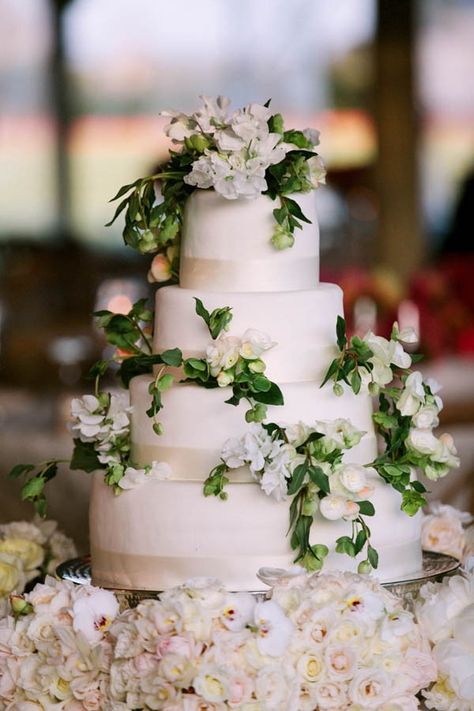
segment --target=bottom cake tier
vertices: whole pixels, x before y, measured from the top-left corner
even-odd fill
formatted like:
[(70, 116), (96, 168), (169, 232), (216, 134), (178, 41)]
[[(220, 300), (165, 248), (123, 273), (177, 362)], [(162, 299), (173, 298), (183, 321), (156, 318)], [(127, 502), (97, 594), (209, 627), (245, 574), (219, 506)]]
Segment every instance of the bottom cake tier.
[[(117, 497), (104, 482), (101, 473), (94, 476), (90, 513), (92, 571), (94, 584), (111, 588), (164, 590), (195, 576), (212, 576), (221, 579), (229, 590), (257, 590), (263, 587), (256, 576), (257, 569), (267, 566), (287, 569), (292, 565), (295, 554), (291, 549), (287, 535), (289, 516), (289, 502), (277, 502), (267, 497), (256, 483), (236, 483), (228, 485), (229, 497), (226, 501), (202, 496), (202, 483), (187, 481), (150, 481)], [(400, 495), (381, 481), (376, 479), (373, 500), (378, 515), (370, 522), (373, 544), (379, 552), (379, 567), (375, 574), (383, 581), (395, 581), (421, 569), (420, 517), (409, 518), (400, 510)], [(340, 569), (356, 571), (358, 561), (334, 552), (334, 542), (339, 536), (350, 534), (351, 523), (342, 521), (329, 521), (317, 515), (313, 530), (313, 542), (326, 544), (331, 551), (325, 562), (325, 569)]]

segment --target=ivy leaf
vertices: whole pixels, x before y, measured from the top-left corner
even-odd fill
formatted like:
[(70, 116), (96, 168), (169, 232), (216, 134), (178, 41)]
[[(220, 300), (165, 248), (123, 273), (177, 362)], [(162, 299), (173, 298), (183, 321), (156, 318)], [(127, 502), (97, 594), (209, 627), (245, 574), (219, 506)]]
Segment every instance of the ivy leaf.
[(356, 548), (354, 543), (348, 536), (344, 536), (336, 539), (336, 545), (335, 549), (337, 553), (345, 554), (351, 557), (355, 557), (356, 553)]
[(173, 367), (177, 367), (181, 366), (182, 362), (182, 352), (179, 348), (175, 348), (164, 351), (160, 354), (162, 363)]
[(272, 382), (270, 387), (267, 391), (263, 392), (254, 393), (253, 398), (257, 401), (265, 404), (274, 405), (284, 405), (284, 400), (282, 392), (277, 384)]
[(209, 326), (210, 320), (210, 314), (208, 310), (204, 306), (203, 302), (199, 298), (195, 297), (195, 310), (197, 315), (203, 319), (207, 326)]
[(378, 553), (373, 547), (369, 545), (367, 551), (367, 556), (372, 568), (377, 569), (378, 567), (379, 558)]
[(311, 224), (311, 220), (308, 219), (303, 213), (298, 203), (294, 200), (287, 197), (286, 196), (285, 201), (289, 213), (298, 219), (306, 223)]
[(356, 537), (355, 544), (355, 549), (356, 555), (362, 550), (367, 540), (367, 536), (365, 530), (361, 529), (358, 533)]
[(263, 375), (258, 375), (250, 381), (251, 390), (259, 392), (265, 392), (264, 393), (269, 391), (272, 385), (271, 381)]
[(70, 470), (81, 470), (89, 473), (95, 470), (104, 468), (104, 465), (100, 463), (93, 442), (83, 442), (78, 439), (74, 439), (74, 449), (70, 464)]
[(339, 363), (338, 359), (334, 359), (331, 363), (328, 369), (320, 386), (321, 387), (323, 387), (338, 371), (339, 367)]
[(359, 507), (360, 514), (367, 516), (373, 516), (375, 513), (375, 509), (373, 505), (370, 501), (365, 500), (363, 501), (357, 502)]

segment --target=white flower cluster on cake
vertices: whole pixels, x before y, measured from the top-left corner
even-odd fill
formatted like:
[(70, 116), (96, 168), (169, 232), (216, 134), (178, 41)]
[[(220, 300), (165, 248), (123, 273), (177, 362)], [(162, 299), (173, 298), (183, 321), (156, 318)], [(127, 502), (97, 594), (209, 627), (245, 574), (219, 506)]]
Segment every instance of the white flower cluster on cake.
[(122, 613), (112, 592), (48, 579), (25, 596), (12, 596), (8, 613), (0, 621), (0, 708), (21, 711), (100, 711), (160, 710), (165, 711), (224, 711), (229, 708), (238, 711), (314, 711), (318, 709), (397, 711), (411, 711), (419, 707), (415, 695), (437, 677), (428, 644), (412, 614), (403, 610), (399, 601), (373, 580), (345, 573), (308, 577), (297, 573), (281, 579), (274, 588), (271, 600), (260, 600), (248, 593), (228, 593), (215, 579), (195, 579)]
[(233, 383), (239, 370), (239, 361), (247, 361), (247, 366), (252, 373), (263, 373), (267, 366), (261, 358), (262, 354), (276, 345), (267, 334), (255, 329), (247, 329), (241, 338), (233, 336), (221, 335), (210, 343), (206, 350), (206, 360), (210, 367), (210, 374), (216, 378), (219, 386), (224, 387)]
[(37, 518), (33, 522), (17, 521), (0, 525), (0, 599), (14, 591), (21, 593), (24, 589), (27, 583), (46, 573), (53, 574), (60, 563), (77, 555), (76, 549), (72, 540), (66, 536), (59, 530), (55, 521), (41, 520)]
[[(203, 106), (191, 115), (172, 111), (164, 111), (161, 115), (172, 118), (165, 131), (174, 142), (203, 153), (192, 164), (191, 170), (184, 178), (184, 183), (203, 189), (212, 188), (227, 199), (236, 199), (240, 197), (253, 198), (266, 191), (268, 187), (265, 175), (267, 168), (281, 162), (289, 151), (298, 147), (290, 141), (285, 141), (281, 132), (271, 131), (269, 125), (272, 113), (268, 107), (254, 103), (229, 114), (228, 109), (230, 102), (228, 98), (220, 96), (216, 98), (202, 96)], [(309, 187), (317, 187), (325, 181), (325, 169), (319, 156), (315, 156), (308, 161), (306, 175)], [(312, 148), (319, 144), (319, 131), (307, 129), (303, 131), (308, 143), (307, 148)]]
[(422, 587), (415, 609), (418, 621), (424, 633), (431, 643), (433, 656), (438, 668), (438, 679), (430, 690), (424, 693), (426, 706), (437, 711), (472, 711), (474, 707), (474, 576), (472, 572), (463, 576), (458, 575), (446, 578), (442, 583), (429, 583)]
[[(136, 468), (129, 463), (130, 443), (130, 407), (123, 396), (101, 392), (99, 396), (89, 395), (73, 399), (71, 405), (71, 431), (76, 439), (95, 453), (98, 468), (101, 464), (106, 470), (106, 482), (115, 487), (116, 491), (133, 489), (148, 480), (165, 480), (171, 475), (171, 468), (167, 463), (154, 461), (143, 468)], [(89, 471), (94, 469), (93, 461)]]
[[(309, 439), (311, 433), (318, 433), (322, 436), (312, 444), (312, 456), (329, 479), (330, 493), (319, 501), (319, 510), (324, 517), (331, 520), (342, 518), (350, 520), (359, 514), (356, 498), (367, 498), (372, 492), (373, 487), (369, 486), (367, 481), (368, 469), (355, 464), (326, 461), (333, 454), (352, 447), (359, 443), (364, 433), (356, 429), (348, 420), (339, 419), (332, 421), (318, 421), (312, 428), (302, 423), (284, 428), (285, 439), (273, 436), (262, 425), (255, 423), (250, 426), (248, 431), (240, 438), (231, 438), (225, 442), (221, 452), (221, 458), (230, 469), (235, 469), (246, 465), (265, 493), (279, 501), (287, 498), (289, 481), (296, 467), (305, 461), (305, 455), (298, 452), (297, 448)], [(316, 497), (312, 513), (316, 512)]]

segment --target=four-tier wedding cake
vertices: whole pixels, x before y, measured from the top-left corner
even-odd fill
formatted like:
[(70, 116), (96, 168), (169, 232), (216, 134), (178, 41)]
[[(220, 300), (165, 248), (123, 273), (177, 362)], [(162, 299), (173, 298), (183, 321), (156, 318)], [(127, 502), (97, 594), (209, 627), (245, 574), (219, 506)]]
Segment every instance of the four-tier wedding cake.
[[(109, 486), (101, 472), (95, 473), (90, 511), (91, 554), (94, 584), (114, 588), (164, 590), (194, 576), (216, 576), (231, 590), (255, 590), (263, 587), (256, 574), (261, 567), (289, 569), (295, 561), (311, 570), (319, 568), (361, 570), (373, 569), (382, 580), (398, 580), (421, 569), (420, 514), (408, 506), (424, 489), (413, 481), (409, 457), (420, 451), (408, 442), (420, 428), (408, 421), (414, 410), (405, 398), (416, 392), (405, 384), (391, 412), (386, 406), (380, 423), (389, 430), (389, 418), (408, 426), (401, 465), (383, 458), (378, 469), (371, 465), (378, 457), (371, 396), (392, 379), (394, 367), (407, 368), (411, 360), (395, 337), (390, 340), (354, 341), (361, 362), (346, 366), (342, 355), (349, 347), (345, 334), (336, 333), (336, 323), (343, 324), (342, 292), (338, 286), (319, 282), (319, 234), (312, 188), (324, 179), (322, 166), (314, 151), (316, 132), (284, 131), (282, 118), (255, 104), (228, 117), (223, 100), (205, 100), (205, 107), (191, 117), (172, 113), (168, 134), (181, 146), (158, 176), (129, 186), (125, 240), (145, 252), (158, 251), (154, 269), (177, 265), (176, 236), (180, 236), (179, 283), (157, 289), (151, 366), (130, 379), (131, 459), (135, 471), (145, 472), (138, 486)], [(431, 408), (435, 398), (424, 384), (416, 410)], [(159, 390), (159, 407), (149, 407)], [(162, 194), (155, 195), (160, 180)]]

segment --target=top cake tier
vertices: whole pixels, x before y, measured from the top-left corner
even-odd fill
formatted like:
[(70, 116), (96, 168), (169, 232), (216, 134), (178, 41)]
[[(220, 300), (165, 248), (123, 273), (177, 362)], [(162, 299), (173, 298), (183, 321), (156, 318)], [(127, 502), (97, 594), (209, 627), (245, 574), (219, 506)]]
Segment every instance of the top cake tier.
[(295, 230), (295, 242), (291, 248), (277, 250), (270, 241), (276, 223), (272, 212), (280, 203), (264, 195), (251, 199), (228, 200), (212, 190), (195, 190), (188, 199), (185, 209), (182, 236), (180, 268), (180, 287), (205, 291), (234, 292), (275, 292), (311, 289), (319, 283), (319, 232), (316, 213), (314, 193), (292, 195), (312, 224), (302, 223), (303, 228)]

